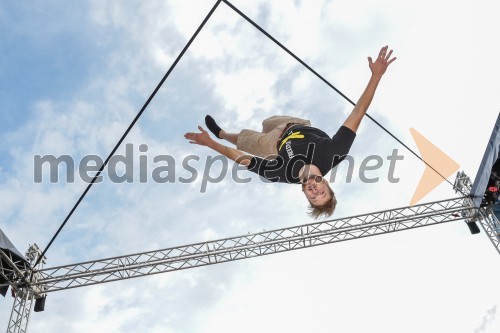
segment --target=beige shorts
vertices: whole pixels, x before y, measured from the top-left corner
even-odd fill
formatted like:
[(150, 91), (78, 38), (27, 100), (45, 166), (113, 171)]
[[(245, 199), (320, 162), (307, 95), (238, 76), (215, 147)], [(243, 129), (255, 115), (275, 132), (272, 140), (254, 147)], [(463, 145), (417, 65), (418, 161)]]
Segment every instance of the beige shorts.
[(237, 141), (237, 149), (263, 158), (271, 159), (277, 156), (277, 143), (284, 129), (289, 123), (298, 124), (309, 126), (311, 125), (310, 121), (298, 118), (286, 116), (273, 116), (262, 121), (262, 132), (246, 129), (242, 130), (239, 135)]

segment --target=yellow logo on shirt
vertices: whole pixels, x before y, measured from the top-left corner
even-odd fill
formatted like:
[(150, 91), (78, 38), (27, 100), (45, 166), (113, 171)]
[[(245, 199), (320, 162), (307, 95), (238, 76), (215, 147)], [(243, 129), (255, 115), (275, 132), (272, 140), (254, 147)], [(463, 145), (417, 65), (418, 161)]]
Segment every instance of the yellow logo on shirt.
[(280, 145), (279, 150), (281, 150), (281, 149), (286, 142), (292, 139), (300, 139), (304, 138), (304, 135), (299, 133), (301, 132), (299, 130), (298, 132), (294, 132), (282, 140)]

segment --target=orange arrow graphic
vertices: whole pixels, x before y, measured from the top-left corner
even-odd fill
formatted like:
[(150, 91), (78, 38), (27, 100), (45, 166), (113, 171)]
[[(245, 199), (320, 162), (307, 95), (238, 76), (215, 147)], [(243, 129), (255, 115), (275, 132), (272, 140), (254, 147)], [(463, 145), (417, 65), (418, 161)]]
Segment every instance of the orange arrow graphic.
[[(410, 128), (410, 131), (424, 160), (427, 164), (423, 174), (410, 202), (410, 206), (412, 206), (433, 190), (445, 180), (443, 177), (447, 178), (454, 174), (460, 167), (458, 163), (457, 163), (441, 150), (433, 144), (413, 128)], [(441, 175), (436, 172), (437, 170)], [(432, 168), (436, 170), (435, 172)]]

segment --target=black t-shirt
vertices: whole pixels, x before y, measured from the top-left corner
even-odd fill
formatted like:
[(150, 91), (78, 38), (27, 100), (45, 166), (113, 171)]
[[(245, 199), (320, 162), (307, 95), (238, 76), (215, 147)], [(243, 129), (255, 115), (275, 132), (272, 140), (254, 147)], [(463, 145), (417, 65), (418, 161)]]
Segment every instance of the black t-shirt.
[(278, 155), (275, 159), (269, 160), (254, 156), (247, 168), (251, 171), (273, 182), (295, 183), (299, 183), (299, 170), (306, 164), (312, 164), (319, 168), (323, 176), (343, 160), (348, 153), (357, 133), (342, 125), (335, 135), (331, 138), (324, 132), (319, 129), (312, 127), (300, 125), (296, 125), (289, 128), (285, 133), (282, 140), (277, 145), (278, 151)]

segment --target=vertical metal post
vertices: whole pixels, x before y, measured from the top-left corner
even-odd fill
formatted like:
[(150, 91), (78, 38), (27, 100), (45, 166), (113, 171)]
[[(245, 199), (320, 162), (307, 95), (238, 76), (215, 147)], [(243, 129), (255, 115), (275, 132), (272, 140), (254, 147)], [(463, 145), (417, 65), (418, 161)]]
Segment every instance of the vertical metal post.
[(7, 333), (27, 333), (28, 325), (32, 307), (33, 299), (30, 291), (26, 289), (22, 289), (16, 293), (14, 302), (7, 330)]
[[(7, 333), (27, 333), (30, 316), (32, 310), (33, 300), (37, 297), (44, 296), (38, 286), (35, 291), (30, 285), (13, 290), (14, 302), (9, 322), (7, 329)], [(32, 267), (39, 259), (41, 252), (39, 248), (35, 243), (29, 247), (26, 253), (26, 258)], [(25, 277), (28, 278), (32, 273), (32, 271), (28, 270), (23, 272)], [(40, 257), (41, 265), (44, 265), (45, 259)], [(32, 280), (37, 282), (38, 276), (34, 276)]]

